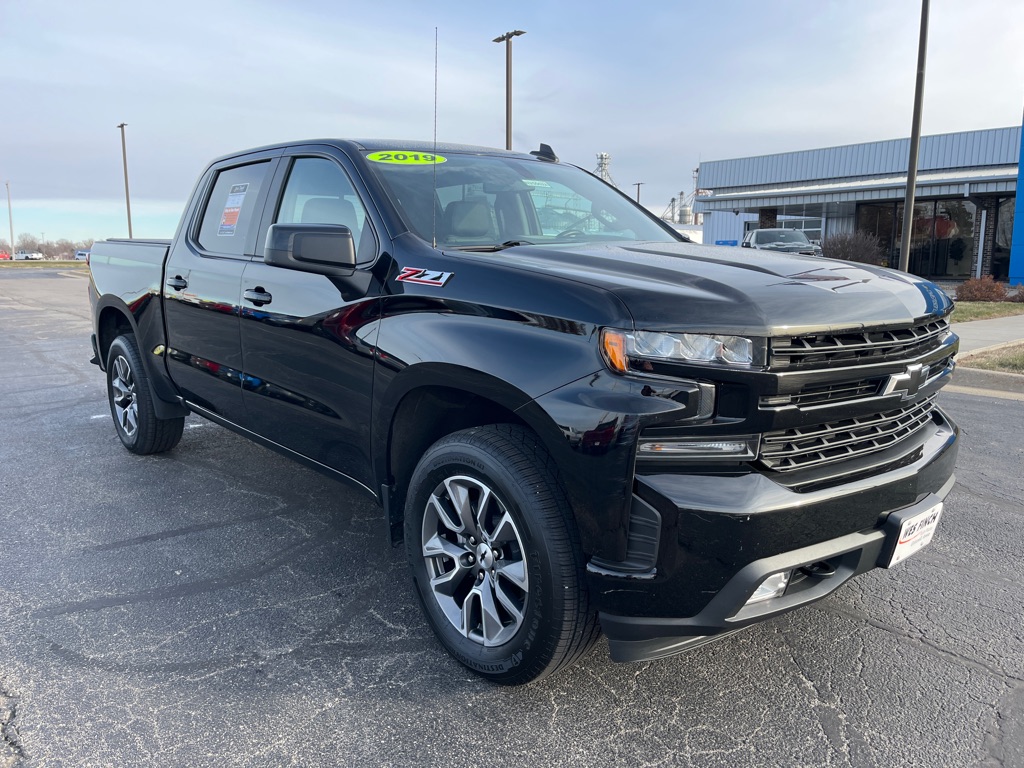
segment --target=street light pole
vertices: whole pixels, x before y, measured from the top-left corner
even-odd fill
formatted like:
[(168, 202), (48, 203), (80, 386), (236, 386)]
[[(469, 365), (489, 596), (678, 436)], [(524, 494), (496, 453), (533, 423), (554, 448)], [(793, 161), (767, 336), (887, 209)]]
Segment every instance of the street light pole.
[(909, 271), (909, 258), (914, 215), (915, 195), (921, 128), (921, 119), (925, 72), (929, 7), (929, 0), (922, 0), (922, 7), (916, 82), (908, 163), (908, 172), (904, 206), (904, 219), (900, 252), (899, 269), (905, 272)]
[(127, 165), (125, 131), (126, 123), (122, 123), (117, 126), (121, 132), (122, 153), (127, 214), (128, 230), (128, 236), (130, 240), (133, 236), (132, 227), (129, 187)]
[(526, 33), (521, 30), (513, 30), (493, 40), (493, 42), (498, 43), (505, 42), (506, 46), (506, 150), (512, 150), (512, 55), (511, 42), (513, 37), (519, 36)]
[(5, 182), (6, 189), (9, 215), (10, 239), (11, 257), (13, 260), (15, 247), (14, 238), (13, 220), (10, 190), (10, 181)]
[(633, 184), (636, 188), (636, 201), (639, 205), (640, 201), (640, 188), (645, 182), (638, 182)]

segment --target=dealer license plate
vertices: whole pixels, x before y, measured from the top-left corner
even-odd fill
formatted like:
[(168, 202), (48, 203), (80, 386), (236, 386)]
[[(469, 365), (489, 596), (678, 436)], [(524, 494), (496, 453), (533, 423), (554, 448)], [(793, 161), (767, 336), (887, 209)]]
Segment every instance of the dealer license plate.
[(940, 503), (902, 522), (895, 548), (886, 567), (890, 568), (915, 554), (929, 544), (939, 523), (944, 504)]

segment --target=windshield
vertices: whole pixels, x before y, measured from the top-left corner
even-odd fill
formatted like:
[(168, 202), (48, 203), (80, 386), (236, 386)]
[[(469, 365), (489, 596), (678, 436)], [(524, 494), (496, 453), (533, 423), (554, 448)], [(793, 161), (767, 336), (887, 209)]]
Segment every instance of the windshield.
[[(436, 157), (413, 153), (372, 152), (367, 155), (368, 165), (385, 187), (411, 230), (425, 240), (449, 248), (486, 249), (517, 244), (543, 244), (577, 242), (642, 241), (674, 242), (679, 240), (628, 199), (596, 178), (573, 166), (505, 157), (449, 153)], [(428, 158), (413, 163), (406, 158)]]
[(764, 230), (757, 233), (755, 242), (759, 245), (774, 243), (782, 243), (787, 244), (792, 243), (804, 245), (810, 245), (809, 241), (802, 231), (798, 230), (779, 229), (777, 230)]

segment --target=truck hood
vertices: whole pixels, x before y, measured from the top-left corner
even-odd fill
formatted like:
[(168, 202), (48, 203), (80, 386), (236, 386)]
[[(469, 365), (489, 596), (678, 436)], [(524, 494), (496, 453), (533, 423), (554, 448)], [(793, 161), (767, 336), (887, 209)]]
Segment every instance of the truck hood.
[(683, 243), (630, 242), (618, 244), (517, 247), (493, 254), (522, 268), (600, 287), (617, 296), (630, 312), (637, 328), (656, 330), (687, 330), (762, 336), (786, 335), (904, 324), (945, 315), (953, 304), (936, 285), (908, 274), (884, 268), (803, 255)]

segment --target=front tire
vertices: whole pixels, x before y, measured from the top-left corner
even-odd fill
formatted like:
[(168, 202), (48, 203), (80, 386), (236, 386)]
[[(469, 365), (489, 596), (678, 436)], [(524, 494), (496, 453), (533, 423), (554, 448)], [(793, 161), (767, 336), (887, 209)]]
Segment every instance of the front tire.
[(576, 661), (598, 637), (597, 617), (590, 608), (578, 535), (568, 502), (558, 482), (553, 461), (532, 433), (516, 425), (494, 425), (466, 430), (444, 437), (427, 450), (411, 477), (405, 520), (405, 542), (414, 580), (427, 620), (448, 652), (469, 669), (492, 682), (512, 685), (526, 683), (549, 675)]
[(137, 343), (133, 334), (126, 334), (116, 337), (109, 348), (106, 365), (108, 398), (116, 432), (123, 445), (138, 456), (168, 451), (178, 443), (183, 432), (185, 418), (159, 419), (156, 415), (148, 376), (143, 366)]

